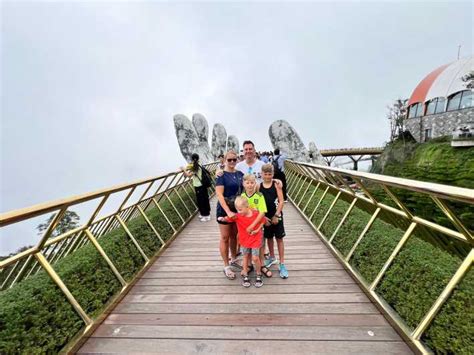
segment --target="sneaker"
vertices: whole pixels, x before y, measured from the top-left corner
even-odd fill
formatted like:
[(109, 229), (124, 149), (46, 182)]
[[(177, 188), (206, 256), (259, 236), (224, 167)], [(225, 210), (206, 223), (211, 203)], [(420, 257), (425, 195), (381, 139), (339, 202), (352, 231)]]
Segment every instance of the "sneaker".
[(286, 268), (284, 264), (280, 264), (279, 271), (280, 277), (284, 279), (288, 278), (289, 274), (288, 275), (288, 270)]
[(265, 267), (269, 268), (272, 265), (277, 264), (277, 261), (275, 257), (269, 257), (266, 261), (265, 259), (265, 264), (264, 262)]
[(257, 275), (256, 278), (254, 285), (257, 288), (259, 288), (263, 286), (263, 282), (262, 277), (261, 275)]

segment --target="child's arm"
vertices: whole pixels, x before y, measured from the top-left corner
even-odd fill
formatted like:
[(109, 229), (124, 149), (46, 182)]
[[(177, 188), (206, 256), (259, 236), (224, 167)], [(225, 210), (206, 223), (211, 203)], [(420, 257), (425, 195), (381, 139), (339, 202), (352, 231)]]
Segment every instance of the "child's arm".
[(256, 218), (252, 223), (252, 224), (247, 227), (247, 232), (250, 233), (254, 231), (255, 227), (261, 228), (260, 227), (263, 222), (262, 220), (265, 214), (264, 212), (259, 212), (258, 216)]
[(223, 222), (235, 222), (235, 220), (237, 217), (237, 215), (234, 215), (234, 217), (227, 217), (229, 216), (221, 217), (217, 217), (217, 220)]
[(276, 185), (276, 189), (278, 198), (278, 207), (275, 214), (272, 218), (272, 224), (276, 224), (278, 223), (281, 216), (281, 213), (284, 206), (284, 201), (282, 188)]

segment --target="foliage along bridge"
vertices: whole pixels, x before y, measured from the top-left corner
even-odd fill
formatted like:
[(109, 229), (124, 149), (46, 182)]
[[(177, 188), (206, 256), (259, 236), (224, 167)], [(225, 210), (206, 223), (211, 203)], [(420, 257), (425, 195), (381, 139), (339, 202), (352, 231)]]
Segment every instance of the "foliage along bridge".
[[(0, 215), (0, 227), (54, 213), (50, 226), (35, 246), (0, 262), (0, 310), (2, 318), (0, 352), (80, 352), (239, 353), (402, 353), (457, 352), (472, 349), (472, 301), (473, 221), (468, 219), (474, 203), (474, 190), (302, 163), (286, 161), (290, 202), (285, 207), (287, 262), (291, 277), (283, 281), (276, 273), (261, 289), (240, 287), (240, 280), (230, 281), (224, 278), (218, 250), (218, 228), (214, 222), (198, 223), (191, 182), (179, 171)], [(81, 226), (60, 235), (53, 232), (68, 209), (95, 202), (88, 220)], [(433, 206), (429, 214), (414, 210), (409, 203), (413, 195)], [(208, 168), (213, 171), (217, 165), (211, 163)]]

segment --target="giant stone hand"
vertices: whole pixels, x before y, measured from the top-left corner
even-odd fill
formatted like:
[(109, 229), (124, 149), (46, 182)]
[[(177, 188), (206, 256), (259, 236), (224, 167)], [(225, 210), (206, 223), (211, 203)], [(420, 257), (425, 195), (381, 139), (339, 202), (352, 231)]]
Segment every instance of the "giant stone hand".
[[(222, 124), (216, 123), (213, 128), (212, 141), (212, 149), (209, 148), (208, 138), (209, 134), (209, 128), (206, 118), (202, 115), (197, 113), (193, 115), (192, 122), (184, 115), (180, 114), (174, 115), (174, 122), (176, 135), (181, 152), (186, 161), (191, 161), (191, 154), (196, 153), (200, 156), (200, 160), (202, 164), (210, 163), (216, 160), (219, 155), (225, 153), (227, 142), (227, 132)], [(232, 142), (237, 144), (238, 148), (238, 140), (233, 136), (229, 136), (229, 141), (231, 141), (231, 137), (233, 137)]]
[(296, 131), (287, 121), (281, 120), (277, 120), (270, 125), (269, 130), (269, 137), (274, 149), (279, 148), (281, 153), (285, 155), (288, 158), (296, 161), (314, 163), (314, 164), (327, 165), (314, 142), (309, 142), (309, 149), (307, 149)]

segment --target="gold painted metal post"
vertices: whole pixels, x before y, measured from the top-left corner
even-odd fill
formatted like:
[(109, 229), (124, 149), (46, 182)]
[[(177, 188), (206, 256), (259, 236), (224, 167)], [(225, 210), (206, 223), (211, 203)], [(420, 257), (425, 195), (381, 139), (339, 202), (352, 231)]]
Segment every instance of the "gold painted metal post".
[(341, 194), (341, 191), (339, 191), (335, 197), (328, 210), (321, 221), (317, 228), (319, 230), (323, 224), (326, 220), (334, 206), (337, 202)]
[(46, 231), (38, 244), (37, 245), (35, 250), (40, 251), (56, 227), (60, 222), (64, 215), (67, 210), (67, 207), (63, 207), (55, 216), (51, 222), (50, 223)]
[(307, 188), (304, 191), (301, 198), (300, 199), (299, 204), (301, 204), (304, 200), (304, 198), (307, 193), (309, 189), (312, 185), (311, 184), (311, 180), (310, 178), (310, 183), (307, 184)]
[(399, 207), (401, 209), (404, 211), (407, 217), (407, 218), (412, 219), (413, 217), (412, 213), (409, 210), (398, 198), (386, 185), (382, 185), (383, 188), (387, 194)]
[(392, 263), (395, 258), (411, 236), (417, 225), (415, 222), (412, 222), (405, 232), (403, 236), (391, 254), (376, 277), (373, 281), (368, 290), (374, 291), (376, 287)]
[[(292, 196), (294, 192), (298, 189), (298, 185), (300, 181), (304, 178), (300, 175), (296, 169), (292, 168), (289, 172), (290, 176), (290, 179), (287, 179), (287, 194), (288, 196)], [(291, 200), (294, 201), (294, 197), (291, 197)]]
[[(188, 207), (182, 198), (179, 192), (179, 188), (182, 186), (177, 186), (175, 189), (175, 193), (176, 193), (180, 201), (185, 208), (189, 215), (192, 215), (192, 213), (188, 208)], [(181, 181), (181, 177), (178, 181), (179, 182)], [(185, 176), (184, 173), (183, 176)]]
[(464, 260), (461, 265), (458, 269), (436, 301), (412, 334), (412, 337), (418, 340), (421, 336), (426, 330), (431, 323), (434, 318), (448, 298), (451, 294), (454, 289), (459, 283), (465, 275), (466, 275), (474, 260), (474, 249), (472, 249), (468, 255)]
[(329, 190), (330, 186), (328, 185), (322, 195), (314, 209), (311, 214), (309, 218), (311, 221), (316, 211), (325, 197), (327, 193)]
[[(0, 287), (0, 290), (4, 290), (6, 285), (7, 285), (10, 278), (13, 275), (17, 268), (20, 262), (20, 260), (18, 260), (15, 264), (13, 268), (9, 271), (11, 272), (9, 273)], [(32, 255), (28, 256), (31, 257), (31, 256)], [(3, 268), (2, 271), (4, 270)]]
[(314, 196), (318, 190), (319, 186), (320, 186), (321, 182), (318, 182), (310, 197), (307, 202), (302, 211), (303, 211), (303, 213), (305, 212), (308, 206), (312, 200), (313, 200)]
[(164, 240), (162, 238), (147, 216), (146, 215), (142, 208), (139, 206), (138, 205), (138, 209), (145, 220), (149, 226), (153, 231), (161, 243), (161, 246), (162, 248), (165, 244)]
[(147, 264), (149, 260), (149, 259), (135, 238), (131, 233), (125, 223), (120, 216), (116, 215), (117, 220), (125, 231), (128, 236), (136, 247), (144, 259)]
[(86, 229), (85, 232), (86, 235), (97, 250), (106, 262), (119, 281), (122, 285), (124, 288), (127, 284), (126, 281), (125, 281), (120, 273), (116, 267), (110, 259), (97, 241), (96, 239), (90, 231), (89, 229)]
[(355, 250), (364, 236), (372, 225), (382, 208), (378, 207), (370, 219), (362, 232), (345, 258), (346, 261), (349, 261)]
[(295, 197), (294, 200), (295, 204), (300, 204), (297, 202), (298, 198), (298, 197), (302, 189), (306, 183), (309, 178), (308, 177), (304, 177), (304, 179), (301, 184), (296, 194), (295, 193)]
[(70, 303), (86, 324), (88, 326), (92, 324), (92, 320), (86, 313), (60, 278), (49, 263), (47, 261), (41, 252), (35, 253), (35, 257), (43, 268), (54, 282), (60, 289), (66, 297)]
[(436, 204), (449, 219), (453, 224), (466, 238), (471, 244), (471, 245), (474, 244), (474, 238), (470, 231), (469, 231), (459, 219), (451, 210), (447, 205), (447, 204), (435, 196), (431, 196), (431, 197)]
[(293, 188), (296, 175), (295, 171), (293, 170), (289, 170), (288, 172), (287, 189), (287, 194), (290, 195), (290, 192), (292, 189)]
[(339, 230), (349, 215), (356, 203), (358, 199), (356, 198), (354, 198), (345, 213), (343, 217), (339, 223), (331, 236), (328, 241), (331, 244), (336, 235)]
[(161, 207), (158, 203), (153, 197), (152, 200), (155, 205), (158, 209), (163, 215), (168, 223), (172, 229), (175, 234), (176, 232), (176, 230), (174, 226), (164, 212)]

